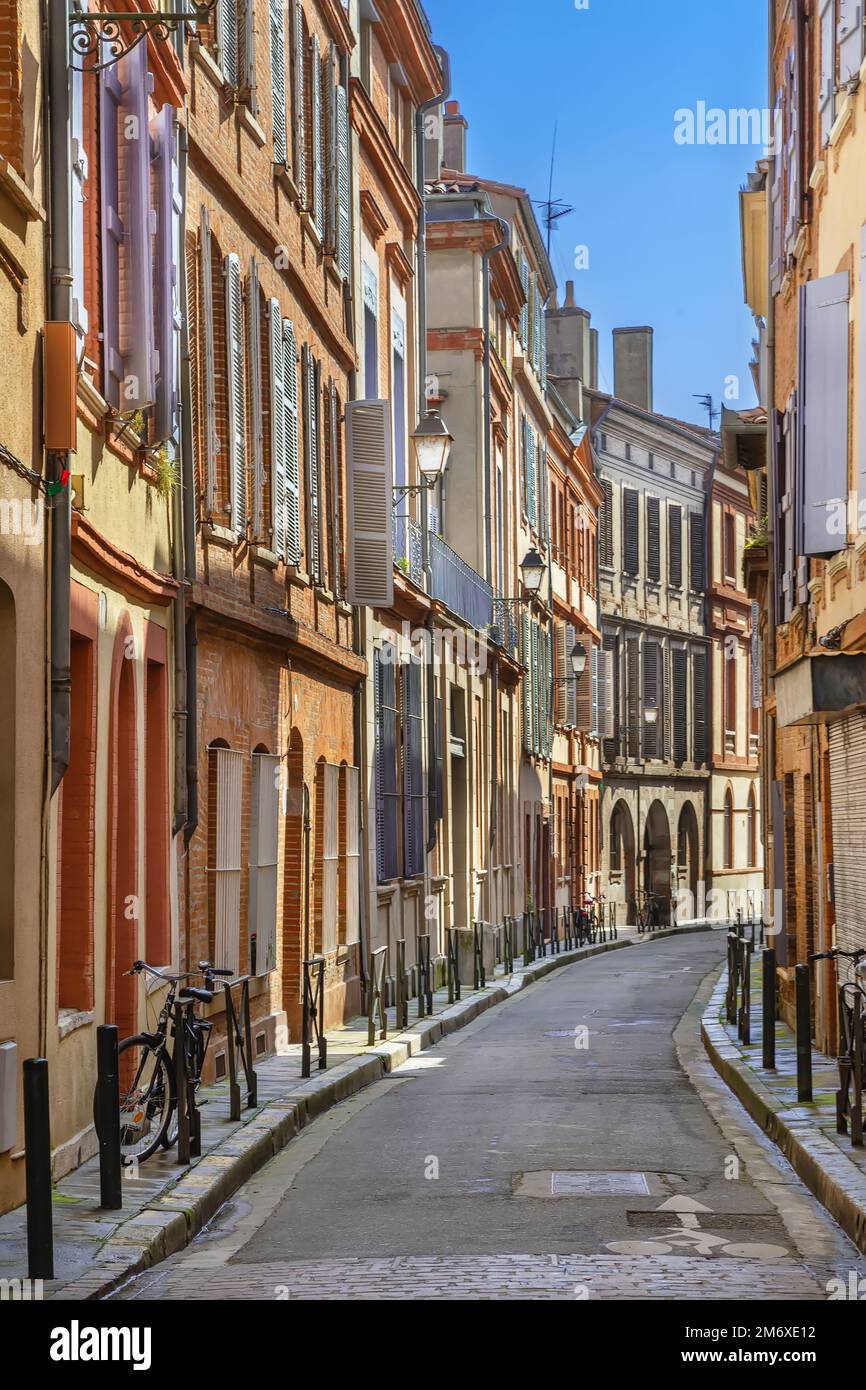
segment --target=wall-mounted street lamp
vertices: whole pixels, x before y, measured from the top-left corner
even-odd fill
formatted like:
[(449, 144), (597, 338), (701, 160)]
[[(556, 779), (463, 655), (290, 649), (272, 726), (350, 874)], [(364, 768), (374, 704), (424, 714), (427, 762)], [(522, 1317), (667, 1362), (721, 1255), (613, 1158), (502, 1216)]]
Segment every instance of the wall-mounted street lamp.
[(541, 585), (547, 570), (547, 566), (544, 560), (536, 549), (531, 549), (526, 555), (520, 565), (521, 575), (525, 592), (530, 597), (535, 597), (540, 593)]
[(583, 675), (586, 669), (588, 657), (587, 651), (584, 645), (578, 641), (575, 644), (570, 654), (570, 659), (572, 670), (574, 677), (579, 678)]
[(419, 484), (398, 486), (393, 489), (396, 500), (409, 495), (423, 493), (435, 487), (445, 474), (454, 440), (438, 411), (434, 409), (424, 412), (410, 438), (412, 443), (417, 469), (422, 480)]
[[(113, 65), (149, 36), (160, 42), (167, 42), (183, 23), (190, 22), (209, 23), (218, 0), (189, 0), (185, 6), (175, 11), (131, 12), (109, 12), (73, 10), (68, 17), (71, 49), (74, 56), (82, 60), (80, 70), (94, 72)], [(87, 61), (99, 57), (102, 61)]]

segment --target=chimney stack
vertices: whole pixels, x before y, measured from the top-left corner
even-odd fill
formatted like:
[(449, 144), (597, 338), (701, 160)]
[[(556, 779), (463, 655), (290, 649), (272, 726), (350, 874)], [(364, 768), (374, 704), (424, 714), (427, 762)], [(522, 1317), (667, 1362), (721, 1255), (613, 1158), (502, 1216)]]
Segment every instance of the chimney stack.
[(444, 145), (443, 162), (445, 168), (462, 173), (466, 173), (468, 123), (462, 114), (457, 100), (446, 101), (443, 125), (443, 141)]
[(653, 328), (641, 327), (615, 329), (613, 333), (614, 343), (614, 395), (619, 399), (632, 404), (649, 413), (653, 411)]
[(562, 397), (579, 419), (584, 420), (583, 387), (596, 385), (593, 358), (593, 336), (595, 331), (591, 329), (589, 312), (576, 304), (574, 281), (566, 281), (565, 303), (560, 307), (555, 300), (547, 310), (548, 371)]

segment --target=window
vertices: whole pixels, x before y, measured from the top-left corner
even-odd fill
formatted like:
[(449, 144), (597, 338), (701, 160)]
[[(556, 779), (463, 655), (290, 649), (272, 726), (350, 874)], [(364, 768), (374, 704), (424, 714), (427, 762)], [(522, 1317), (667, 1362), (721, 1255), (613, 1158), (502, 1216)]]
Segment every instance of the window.
[(600, 511), (600, 562), (603, 567), (611, 567), (613, 563), (613, 487), (610, 480), (602, 479), (601, 484), (604, 495)]
[(706, 762), (709, 755), (709, 739), (708, 680), (707, 676), (708, 666), (708, 653), (704, 648), (698, 648), (693, 651), (692, 666), (693, 692), (693, 757), (696, 765), (700, 766)]
[(750, 867), (756, 867), (758, 859), (757, 846), (757, 816), (756, 799), (754, 787), (751, 787), (749, 795), (747, 818), (747, 829), (748, 863)]
[(690, 591), (697, 593), (702, 591), (705, 586), (705, 527), (703, 514), (698, 512), (691, 512), (689, 518), (690, 564)]
[(379, 394), (379, 346), (378, 323), (379, 304), (378, 273), (370, 259), (365, 258), (362, 267), (364, 310), (364, 388), (366, 400), (377, 399)]
[(338, 943), (338, 901), (340, 846), (339, 808), (341, 767), (321, 761), (317, 765), (315, 825), (316, 846), (315, 897), (315, 937), (317, 949), (326, 955), (335, 951)]
[(410, 661), (401, 665), (402, 758), (403, 825), (404, 829), (404, 873), (407, 878), (423, 876), (425, 862), (424, 807), (426, 793), (423, 756), (424, 730), (422, 707), (422, 667), (420, 663)]
[(725, 730), (727, 738), (733, 741), (734, 746), (730, 748), (729, 752), (735, 752), (737, 724), (737, 675), (739, 650), (739, 645), (733, 642), (726, 641), (724, 651), (725, 675)]
[(298, 566), (301, 560), (297, 347), (294, 330), (290, 320), (283, 319), (278, 299), (271, 299), (269, 315), (270, 345), (270, 427), (269, 431), (273, 518), (273, 550), (288, 564)]
[[(392, 286), (392, 323), (391, 384), (394, 476), (393, 480), (395, 489), (404, 488), (408, 483), (407, 469), (406, 352), (405, 301), (396, 298), (397, 294), (396, 287)], [(409, 540), (407, 523), (409, 512), (409, 499), (407, 494), (395, 493), (396, 550), (399, 558), (407, 558), (409, 553)]]
[(375, 759), (376, 829), (377, 880), (381, 884), (399, 877), (399, 821), (400, 799), (398, 777), (398, 721), (396, 674), (396, 648), (388, 643), (374, 652)]
[(638, 492), (631, 488), (622, 488), (623, 514), (623, 572), (636, 577), (639, 570), (639, 549)]
[(660, 535), (660, 500), (656, 497), (647, 497), (646, 503), (647, 509), (646, 521), (647, 525), (647, 577), (651, 582), (659, 583), (661, 576)]
[(725, 793), (724, 810), (723, 833), (723, 866), (727, 869), (733, 868), (734, 848), (734, 815), (733, 796), (729, 787)]
[(321, 379), (320, 364), (314, 358), (309, 346), (305, 346), (302, 354), (303, 372), (304, 446), (306, 495), (306, 536), (307, 566), (312, 582), (317, 585), (323, 582), (323, 572), (321, 460), (322, 445), (321, 398)]
[[(94, 1006), (93, 922), (96, 738), (96, 671), (95, 660), (96, 612), (95, 595), (86, 595), (73, 580), (73, 605), (78, 611), (87, 606), (90, 620), (76, 625), (88, 631), (72, 632), (70, 762), (60, 789), (58, 838), (59, 842), (58, 911), (58, 1007), (90, 1011)], [(0, 634), (6, 638), (11, 612), (11, 599), (4, 604), (1, 599), (10, 592), (0, 583)], [(0, 922), (0, 978), (11, 978), (11, 939), (8, 966), (4, 957), (4, 923)], [(14, 643), (10, 648), (4, 640), (0, 645), (5, 670), (14, 670)], [(11, 811), (14, 801), (11, 789), (5, 788), (1, 803)], [(14, 744), (14, 721), (8, 708), (3, 727), (9, 729)], [(8, 863), (4, 868), (3, 884), (13, 884)], [(9, 773), (14, 771), (15, 760), (13, 755), (3, 762)], [(6, 701), (11, 703), (13, 682), (6, 682)], [(15, 839), (11, 832), (6, 842), (11, 849)]]
[(276, 968), (277, 882), (279, 824), (279, 788), (280, 758), (258, 748), (252, 757), (249, 869), (249, 970), (251, 975), (262, 975)]
[(725, 512), (723, 519), (723, 542), (724, 578), (727, 583), (736, 586), (736, 539), (735, 518), (733, 512)]

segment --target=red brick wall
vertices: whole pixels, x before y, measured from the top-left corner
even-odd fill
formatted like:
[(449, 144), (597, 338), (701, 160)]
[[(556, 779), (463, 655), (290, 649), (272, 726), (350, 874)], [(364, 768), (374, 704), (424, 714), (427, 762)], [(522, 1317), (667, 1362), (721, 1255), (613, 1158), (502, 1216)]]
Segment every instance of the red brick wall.
[(23, 155), (24, 136), (22, 92), (21, 0), (0, 0), (0, 153), (7, 158), (18, 173), (24, 176)]

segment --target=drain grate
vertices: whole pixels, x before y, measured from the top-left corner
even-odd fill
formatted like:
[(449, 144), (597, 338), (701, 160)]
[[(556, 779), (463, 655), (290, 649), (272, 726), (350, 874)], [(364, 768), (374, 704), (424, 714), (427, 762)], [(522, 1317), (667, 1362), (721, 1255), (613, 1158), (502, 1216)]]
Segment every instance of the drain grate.
[(635, 1195), (648, 1196), (650, 1191), (646, 1176), (643, 1172), (614, 1171), (553, 1171), (551, 1175), (551, 1196), (586, 1196), (590, 1197)]

